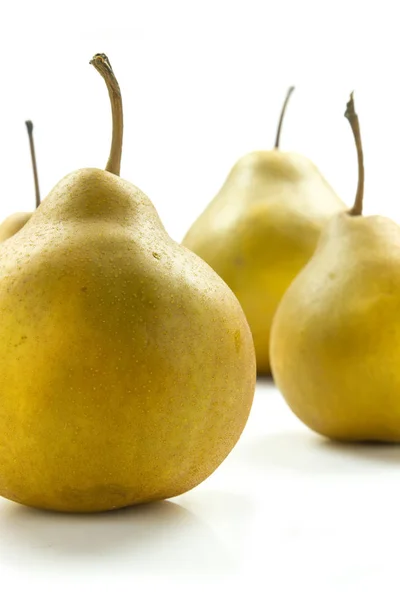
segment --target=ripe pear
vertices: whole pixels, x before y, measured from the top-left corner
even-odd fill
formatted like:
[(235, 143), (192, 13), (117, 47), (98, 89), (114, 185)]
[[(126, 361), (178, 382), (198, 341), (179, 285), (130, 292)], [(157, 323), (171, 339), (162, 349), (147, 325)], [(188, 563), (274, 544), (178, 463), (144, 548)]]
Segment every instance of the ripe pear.
[(359, 165), (359, 181), (355, 204), (351, 210), (333, 217), (323, 232), (314, 256), (285, 293), (274, 320), (271, 337), (271, 355), (273, 375), (276, 383), (290, 407), (303, 422), (318, 433), (338, 440), (353, 441), (377, 441), (396, 442), (400, 441), (400, 289), (400, 227), (389, 219), (379, 216), (362, 216), (364, 174), (362, 150), (358, 119), (352, 95), (345, 114), (352, 126), (357, 145)]
[(169, 238), (152, 203), (137, 187), (119, 177), (122, 143), (123, 119), (120, 89), (106, 55), (96, 55), (91, 62), (105, 79), (112, 103), (113, 131), (111, 151), (106, 170), (87, 168), (69, 174), (56, 185), (18, 235), (0, 247), (0, 309), (3, 327), (0, 342), (0, 494), (19, 503), (51, 510), (77, 512), (96, 512), (172, 497), (193, 488), (211, 474), (232, 450), (246, 423), (253, 399), (256, 372), (254, 348), (250, 330), (238, 301), (226, 285), (204, 261)]
[(182, 243), (201, 257), (224, 279), (240, 301), (250, 326), (256, 350), (257, 368), (260, 373), (270, 373), (269, 343), (271, 323), (279, 302), (290, 283), (311, 257), (315, 249), (322, 228), (331, 216), (343, 210), (345, 206), (312, 162), (302, 155), (290, 152), (284, 152), (279, 149), (280, 133), (286, 106), (293, 88), (290, 88), (281, 113), (274, 150), (253, 152), (238, 160), (218, 194), (188, 231)]
[[(25, 225), (32, 215), (32, 212), (18, 212), (10, 215), (0, 224), (0, 243), (13, 236)], [(32, 121), (26, 121), (25, 123), (27, 128), (29, 140), (34, 179), (36, 202), (36, 209), (40, 203), (40, 194), (38, 176), (35, 150), (33, 132), (33, 125)]]

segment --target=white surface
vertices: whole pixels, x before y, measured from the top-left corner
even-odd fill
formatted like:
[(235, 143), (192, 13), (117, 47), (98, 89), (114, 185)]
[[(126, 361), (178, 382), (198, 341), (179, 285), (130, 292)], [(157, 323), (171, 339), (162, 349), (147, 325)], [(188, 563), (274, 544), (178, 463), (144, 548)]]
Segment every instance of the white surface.
[(282, 599), (301, 598), (329, 600), (363, 598), (390, 598), (398, 583), (398, 540), (400, 536), (399, 507), (400, 481), (399, 473), (400, 447), (337, 445), (309, 432), (293, 415), (269, 381), (260, 381), (248, 426), (239, 443), (221, 467), (206, 481), (195, 489), (171, 501), (100, 515), (60, 515), (28, 509), (7, 501), (0, 501), (0, 578), (2, 588), (13, 590), (14, 598), (40, 595), (43, 600), (53, 598), (116, 597), (123, 592), (128, 597), (198, 598), (241, 597)]
[[(24, 120), (34, 120), (41, 187), (44, 196), (65, 173), (84, 166), (105, 166), (111, 133), (108, 99), (103, 81), (88, 63), (94, 52), (107, 52), (121, 84), (125, 109), (125, 136), (122, 175), (142, 188), (154, 202), (170, 234), (178, 241), (219, 188), (233, 164), (244, 152), (272, 146), (280, 107), (288, 85), (298, 85), (289, 106), (282, 136), (282, 148), (300, 151), (314, 160), (345, 201), (352, 204), (356, 183), (356, 160), (352, 137), (343, 114), (350, 90), (355, 89), (365, 148), (366, 182), (365, 213), (379, 212), (400, 220), (399, 162), (400, 106), (399, 66), (400, 44), (395, 2), (291, 0), (190, 1), (123, 1), (14, 2), (4, 4), (0, 24), (1, 84), (0, 111), (1, 218), (16, 210), (30, 210), (33, 205), (33, 186)], [(333, 599), (386, 598), (396, 595), (399, 539), (400, 447), (335, 446), (308, 432), (293, 416), (271, 384), (260, 383), (249, 425), (234, 452), (210, 479), (196, 489), (174, 501), (101, 516), (64, 516), (40, 513), (0, 500), (0, 598), (146, 598), (154, 594), (164, 598), (228, 597)]]

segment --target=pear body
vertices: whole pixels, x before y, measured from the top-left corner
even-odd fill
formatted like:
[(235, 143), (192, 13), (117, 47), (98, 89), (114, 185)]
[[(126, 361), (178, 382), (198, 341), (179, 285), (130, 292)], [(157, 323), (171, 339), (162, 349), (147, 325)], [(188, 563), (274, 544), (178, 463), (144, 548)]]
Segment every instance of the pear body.
[(17, 233), (28, 221), (31, 218), (32, 214), (31, 212), (17, 212), (7, 217), (0, 225), (0, 243), (11, 237)]
[(314, 256), (285, 293), (274, 320), (271, 337), (271, 355), (273, 376), (277, 385), (294, 413), (307, 425), (318, 433), (339, 440), (400, 442), (400, 321), (398, 317), (400, 309), (400, 227), (384, 217), (355, 217), (344, 213), (333, 218), (324, 231)]
[(238, 301), (222, 280), (201, 259), (169, 238), (148, 198), (133, 185), (109, 173), (95, 169), (83, 169), (64, 178), (41, 204), (14, 243), (12, 239), (0, 249), (0, 311), (2, 323), (0, 346), (0, 495), (33, 507), (62, 511), (95, 512), (176, 496), (197, 485), (215, 470), (237, 442), (248, 417), (255, 388), (255, 356), (250, 330)]
[(258, 372), (270, 373), (269, 347), (270, 331), (273, 317), (283, 294), (293, 279), (313, 254), (322, 228), (332, 215), (346, 207), (325, 180), (313, 163), (301, 155), (274, 150), (248, 154), (235, 165), (219, 193), (189, 230), (182, 243), (204, 259), (226, 282), (240, 301), (252, 331), (256, 352)]

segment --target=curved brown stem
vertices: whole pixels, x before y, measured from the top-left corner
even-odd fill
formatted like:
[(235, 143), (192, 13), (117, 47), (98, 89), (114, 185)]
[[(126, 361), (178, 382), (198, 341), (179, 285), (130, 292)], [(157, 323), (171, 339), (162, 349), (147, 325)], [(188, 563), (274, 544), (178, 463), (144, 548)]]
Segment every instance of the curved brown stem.
[(363, 206), (364, 184), (364, 173), (363, 152), (358, 115), (355, 110), (353, 91), (352, 93), (346, 107), (345, 116), (349, 122), (354, 136), (357, 151), (358, 167), (358, 183), (355, 201), (353, 207), (350, 209), (349, 214), (356, 216), (362, 215)]
[(119, 85), (111, 66), (110, 62), (105, 54), (96, 54), (90, 62), (102, 76), (105, 81), (110, 96), (112, 115), (112, 137), (111, 148), (109, 158), (106, 166), (106, 170), (116, 175), (120, 176), (120, 171), (123, 137), (123, 114), (122, 99)]
[(283, 122), (288, 102), (289, 102), (290, 97), (296, 87), (292, 86), (288, 89), (285, 99), (281, 112), (277, 130), (274, 148), (277, 149), (279, 148), (281, 132)]
[(34, 178), (35, 194), (36, 204), (36, 208), (38, 208), (40, 204), (40, 191), (39, 186), (37, 165), (34, 141), (33, 130), (33, 125), (32, 121), (28, 120), (25, 124), (27, 128), (29, 140), (32, 165), (33, 172)]

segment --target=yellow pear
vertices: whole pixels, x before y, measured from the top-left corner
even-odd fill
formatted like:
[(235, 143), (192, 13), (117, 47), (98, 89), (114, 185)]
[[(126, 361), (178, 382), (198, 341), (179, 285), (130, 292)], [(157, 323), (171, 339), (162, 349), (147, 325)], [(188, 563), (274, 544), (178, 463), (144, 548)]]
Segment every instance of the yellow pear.
[(280, 118), (274, 150), (253, 152), (240, 159), (233, 168), (218, 194), (189, 230), (182, 243), (201, 257), (222, 277), (238, 298), (245, 313), (251, 329), (256, 350), (257, 368), (260, 373), (270, 373), (269, 347), (270, 330), (273, 317), (283, 294), (293, 279), (313, 254), (322, 228), (332, 215), (346, 207), (310, 160), (300, 154), (279, 151), (280, 132), (286, 105), (293, 88), (290, 88)]
[(31, 212), (16, 212), (6, 217), (0, 225), (0, 243), (3, 242), (16, 234), (28, 221), (31, 217), (33, 213)]
[(358, 120), (352, 95), (347, 107), (346, 116), (351, 123), (357, 144), (359, 165), (359, 181), (355, 204), (351, 210), (334, 216), (323, 232), (314, 256), (285, 293), (274, 320), (271, 337), (271, 356), (273, 376), (287, 402), (294, 412), (306, 425), (323, 435), (340, 440), (400, 441), (400, 227), (389, 219), (379, 216), (362, 217), (362, 208), (364, 176), (362, 151)]
[[(32, 212), (18, 212), (10, 215), (0, 224), (0, 243), (13, 236), (25, 225), (32, 215)], [(37, 167), (35, 150), (33, 132), (33, 125), (32, 121), (26, 121), (25, 123), (27, 128), (29, 140), (34, 179), (36, 202), (36, 209), (40, 203), (40, 196)]]
[(169, 238), (152, 203), (137, 187), (119, 177), (123, 126), (122, 101), (117, 81), (106, 56), (96, 54), (91, 62), (105, 79), (112, 103), (113, 127), (111, 154), (105, 171), (94, 168), (81, 169), (63, 178), (48, 195), (19, 234), (0, 247), (0, 309), (2, 328), (0, 343), (0, 495), (21, 503), (50, 510), (89, 512), (108, 510), (175, 496), (195, 487), (215, 470), (235, 445), (246, 423), (254, 395), (256, 367), (252, 336), (240, 305), (228, 287), (204, 261)]

